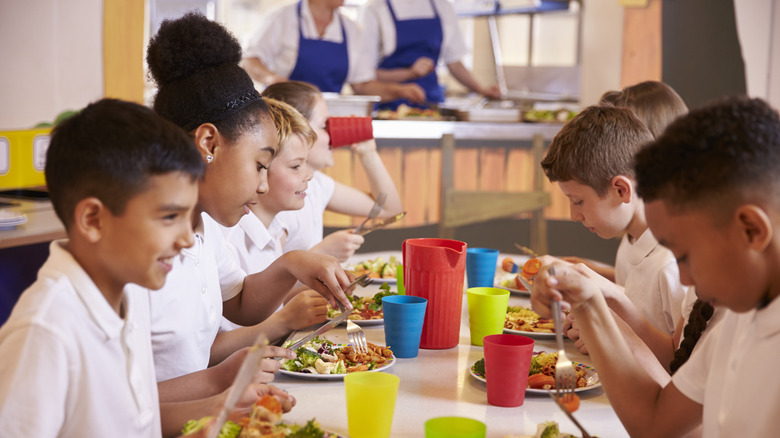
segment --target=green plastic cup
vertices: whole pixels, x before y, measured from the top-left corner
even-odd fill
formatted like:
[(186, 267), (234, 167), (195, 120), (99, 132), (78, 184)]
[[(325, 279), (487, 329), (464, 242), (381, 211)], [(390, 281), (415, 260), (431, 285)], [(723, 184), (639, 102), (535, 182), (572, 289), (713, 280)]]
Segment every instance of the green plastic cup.
[(381, 372), (357, 372), (346, 375), (344, 379), (346, 398), (349, 434), (351, 438), (386, 438), (390, 437), (397, 394), (400, 380), (397, 376)]
[(487, 428), (484, 422), (470, 418), (450, 416), (451, 417), (439, 417), (430, 419), (425, 422), (425, 438), (485, 438)]
[(467, 289), (467, 299), (471, 340), (472, 345), (483, 346), (483, 338), (488, 335), (503, 333), (509, 295), (509, 291), (505, 289), (489, 287), (478, 287)]
[(396, 269), (397, 291), (399, 295), (405, 295), (404, 279), (403, 272), (403, 265), (401, 264), (397, 264)]

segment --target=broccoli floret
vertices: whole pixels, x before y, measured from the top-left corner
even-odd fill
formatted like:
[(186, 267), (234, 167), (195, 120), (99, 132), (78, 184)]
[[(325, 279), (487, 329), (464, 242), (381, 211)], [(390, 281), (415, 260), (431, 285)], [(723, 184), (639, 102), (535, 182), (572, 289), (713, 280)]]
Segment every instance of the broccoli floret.
[[(559, 428), (557, 422), (549, 421), (538, 425), (538, 429), (537, 433), (538, 433), (539, 438), (559, 438), (560, 436)], [(541, 430), (541, 433), (538, 432)]]
[[(189, 435), (199, 431), (205, 427), (213, 417), (207, 416), (197, 420), (190, 420), (182, 427), (182, 435)], [(241, 427), (233, 421), (227, 420), (223, 426), (217, 438), (237, 438), (241, 431)]]
[(533, 374), (541, 373), (542, 372), (542, 368), (541, 363), (540, 365), (536, 356), (532, 356), (529, 371), (529, 376)]
[(485, 377), (485, 365), (484, 358), (483, 358), (474, 363), (474, 370), (475, 374)]
[(290, 438), (320, 438), (324, 436), (324, 433), (315, 418), (306, 423), (306, 425), (302, 427), (297, 425), (291, 425), (289, 428), (291, 432), (287, 437)]
[(316, 352), (315, 352), (304, 347), (302, 347), (296, 350), (297, 360), (302, 364), (302, 368), (313, 366), (317, 359), (322, 359), (322, 356)]

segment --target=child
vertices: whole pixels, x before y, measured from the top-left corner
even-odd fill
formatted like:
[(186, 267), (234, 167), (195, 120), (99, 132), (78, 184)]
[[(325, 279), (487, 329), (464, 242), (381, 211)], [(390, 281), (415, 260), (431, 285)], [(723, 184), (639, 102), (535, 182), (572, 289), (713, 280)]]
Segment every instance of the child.
[(650, 132), (631, 110), (624, 108), (591, 106), (587, 108), (566, 124), (555, 137), (541, 165), (550, 181), (556, 182), (569, 199), (572, 219), (580, 221), (593, 232), (606, 239), (623, 236), (619, 250), (615, 271), (618, 285), (603, 283), (603, 289), (611, 308), (642, 337), (635, 315), (630, 310), (633, 305), (656, 329), (669, 335), (673, 333), (681, 312), (681, 303), (687, 290), (679, 284), (677, 267), (671, 252), (660, 246), (648, 229), (644, 216), (643, 203), (636, 193), (632, 166), (634, 153), (653, 139)]
[[(257, 202), (250, 206), (251, 214), (247, 214), (239, 221), (238, 226), (223, 230), (227, 239), (232, 243), (241, 266), (245, 272), (252, 273), (264, 270), (277, 258), (282, 255), (282, 240), (286, 232), (286, 226), (279, 220), (278, 212), (303, 208), (307, 185), (313, 173), (307, 163), (307, 158), (316, 135), (304, 117), (290, 105), (273, 99), (266, 99), (272, 117), (277, 128), (279, 144), (277, 154), (268, 170), (269, 191), (257, 197)], [(258, 331), (263, 331), (272, 342), (283, 340), (291, 331), (326, 322), (327, 301), (315, 291), (307, 290), (294, 296), (286, 304), (266, 320), (253, 327), (241, 328), (223, 321), (223, 329), (218, 336), (217, 344), (230, 345), (236, 342), (242, 344), (257, 337)], [(235, 350), (229, 348), (221, 354), (212, 347), (212, 361)]]
[(387, 193), (386, 202), (378, 217), (387, 217), (399, 213), (402, 209), (400, 197), (393, 181), (376, 149), (376, 144), (373, 139), (351, 145), (357, 154), (369, 179), (371, 190), (371, 196), (354, 188), (335, 181), (320, 171), (334, 165), (333, 152), (329, 145), (330, 137), (325, 127), (328, 116), (327, 104), (319, 91), (315, 86), (303, 82), (292, 81), (273, 84), (264, 90), (263, 96), (289, 103), (305, 116), (317, 134), (317, 139), (308, 158), (308, 163), (315, 171), (313, 179), (309, 184), (304, 209), (280, 213), (283, 220), (289, 227), (289, 234), (283, 250), (310, 250), (334, 256), (343, 262), (350, 258), (364, 241), (363, 237), (346, 230), (334, 232), (323, 239), (323, 214), (325, 210), (356, 216), (366, 215), (373, 205), (375, 197), (382, 193)]
[(775, 231), (780, 213), (776, 194), (780, 186), (780, 116), (762, 100), (735, 97), (698, 109), (672, 123), (661, 137), (636, 155), (637, 189), (644, 200), (648, 225), (660, 242), (672, 250), (679, 263), (682, 282), (693, 285), (702, 301), (727, 308), (724, 316), (665, 387), (652, 381), (628, 350), (611, 317), (603, 296), (594, 284), (569, 268), (557, 264), (554, 277), (546, 269), (537, 278), (531, 299), (535, 310), (549, 316), (549, 301), (563, 299), (570, 303), (610, 401), (631, 436), (680, 436), (701, 423), (704, 436), (774, 436), (778, 427), (777, 409), (780, 404), (780, 380), (775, 377), (780, 340), (779, 262), (780, 238)]
[[(327, 298), (334, 304), (336, 300), (350, 303), (343, 291), (350, 280), (335, 258), (299, 251), (285, 254), (262, 272), (246, 276), (234, 258), (229, 244), (223, 240), (220, 227), (233, 227), (267, 189), (266, 170), (276, 152), (276, 132), (265, 102), (244, 70), (240, 68), (241, 50), (237, 40), (221, 25), (195, 13), (189, 13), (178, 19), (164, 21), (149, 45), (147, 55), (150, 71), (158, 86), (154, 107), (157, 112), (190, 132), (206, 166), (205, 176), (199, 187), (198, 210), (195, 219), (196, 244), (177, 259), (163, 294), (152, 294), (152, 338), (158, 381), (165, 381), (160, 386), (161, 400), (172, 401), (203, 397), (223, 389), (240, 365), (240, 357), (209, 370), (212, 350), (222, 315), (238, 325), (252, 325), (261, 322), (275, 311), (297, 279)], [(268, 357), (291, 357), (293, 353), (277, 347), (268, 347)], [(265, 360), (260, 367), (271, 374), (278, 369), (278, 360)], [(205, 370), (205, 374), (190, 376), (186, 379), (168, 380)]]

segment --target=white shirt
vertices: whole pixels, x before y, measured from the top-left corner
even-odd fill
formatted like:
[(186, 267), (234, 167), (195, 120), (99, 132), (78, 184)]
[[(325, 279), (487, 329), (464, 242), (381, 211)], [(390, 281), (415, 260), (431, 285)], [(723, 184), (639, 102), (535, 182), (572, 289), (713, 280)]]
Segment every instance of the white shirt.
[[(396, 50), (396, 31), (393, 19), (385, 0), (369, 0), (361, 10), (360, 19), (366, 43), (366, 58), (372, 60), (377, 64)], [(459, 61), (468, 54), (468, 49), (459, 27), (455, 11), (451, 3), (446, 0), (433, 0), (442, 25), (443, 37), (440, 58), (447, 64)], [(433, 18), (435, 14), (429, 0), (391, 0), (392, 6), (398, 20), (425, 18)]]
[(688, 288), (681, 284), (677, 264), (672, 252), (660, 245), (648, 228), (639, 238), (632, 242), (625, 235), (618, 248), (615, 269), (616, 283), (624, 287), (626, 295), (643, 315), (658, 329), (672, 335), (681, 315), (682, 303)]
[(225, 238), (229, 241), (242, 269), (248, 274), (256, 273), (264, 270), (284, 253), (281, 240), (286, 231), (286, 226), (277, 214), (271, 222), (270, 226), (266, 228), (262, 221), (252, 212), (243, 216), (236, 226), (229, 228), (222, 228)]
[(245, 276), (234, 256), (234, 251), (223, 237), (220, 225), (205, 213), (201, 213), (204, 226), (203, 234), (197, 233), (194, 246), (183, 250), (174, 260), (172, 271), (168, 275), (165, 286), (157, 291), (150, 291), (152, 317), (151, 321), (152, 343), (157, 380), (162, 381), (208, 368), (211, 347), (218, 332), (222, 315), (222, 303), (236, 296), (242, 289)]
[(335, 190), (335, 181), (331, 177), (317, 170), (308, 185), (303, 209), (280, 212), (277, 217), (288, 226), (288, 236), (284, 248), (284, 252), (295, 250), (308, 250), (323, 240), (323, 215), (329, 202)]
[[(250, 38), (243, 52), (245, 58), (258, 57), (268, 69), (277, 75), (288, 78), (293, 71), (297, 61), (299, 42), (299, 24), (296, 1), (271, 11), (265, 18), (258, 29)], [(346, 83), (350, 84), (361, 83), (375, 80), (376, 76), (374, 65), (371, 58), (364, 58), (366, 52), (360, 27), (353, 21), (337, 10), (338, 17), (334, 18), (325, 30), (322, 40), (337, 43), (343, 43), (342, 22), (346, 33), (349, 67)], [(309, 0), (303, 0), (301, 11), (303, 23), (303, 37), (309, 39), (320, 39), (309, 6)]]
[(85, 271), (65, 248), (65, 240), (50, 243), (50, 256), (39, 271), (36, 282), (22, 294), (7, 322), (0, 329), (0, 435), (11, 437), (153, 437), (161, 436), (160, 412), (149, 337), (149, 302), (145, 290), (131, 284), (125, 288), (123, 300), (125, 319), (120, 318)]
[(777, 411), (780, 406), (780, 380), (777, 376), (777, 364), (780, 360), (780, 299), (774, 299), (766, 308), (739, 314), (726, 310), (722, 320), (714, 327), (712, 333), (701, 341), (689, 359), (673, 376), (673, 384), (687, 397), (703, 406), (703, 437), (761, 437), (776, 436), (780, 427), (780, 416)]

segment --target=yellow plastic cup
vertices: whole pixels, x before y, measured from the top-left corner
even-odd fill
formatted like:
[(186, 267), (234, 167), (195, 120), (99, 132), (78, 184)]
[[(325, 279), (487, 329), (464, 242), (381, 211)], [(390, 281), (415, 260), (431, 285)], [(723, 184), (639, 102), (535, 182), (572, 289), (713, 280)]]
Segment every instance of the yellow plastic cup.
[(439, 417), (430, 419), (425, 422), (425, 438), (485, 438), (487, 428), (485, 423), (471, 418), (450, 416), (451, 417)]
[(349, 374), (344, 377), (346, 396), (349, 434), (351, 438), (386, 438), (390, 437), (397, 394), (400, 380), (397, 376), (381, 372), (357, 372)]
[(472, 345), (483, 346), (483, 338), (488, 335), (503, 333), (509, 295), (509, 291), (504, 289), (489, 287), (478, 287), (467, 289), (467, 300), (471, 341)]

